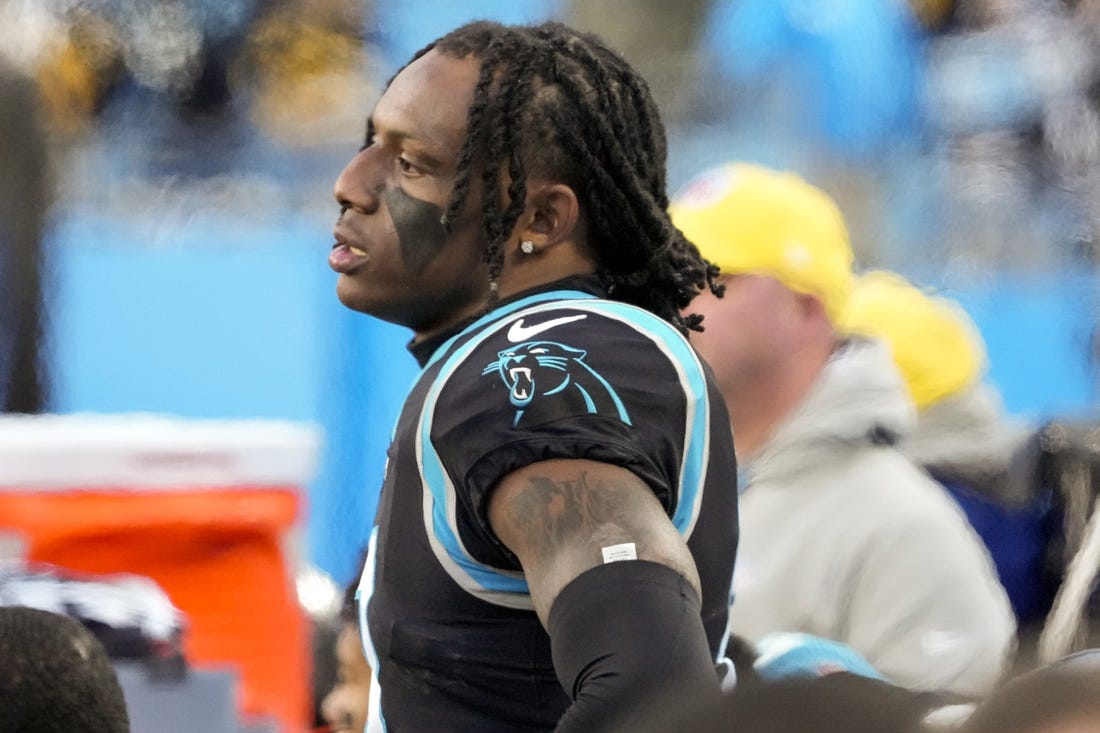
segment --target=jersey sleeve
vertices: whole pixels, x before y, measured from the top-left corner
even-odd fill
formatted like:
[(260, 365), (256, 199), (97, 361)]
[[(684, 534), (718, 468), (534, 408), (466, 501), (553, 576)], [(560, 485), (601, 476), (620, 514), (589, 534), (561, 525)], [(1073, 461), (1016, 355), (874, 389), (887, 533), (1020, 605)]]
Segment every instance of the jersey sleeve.
[(454, 484), (456, 499), (487, 534), (487, 496), (502, 477), (529, 464), (550, 459), (589, 459), (627, 468), (645, 481), (672, 517), (683, 492), (685, 456), (703, 437), (695, 434), (699, 402), (705, 399), (705, 383), (698, 360), (682, 336), (666, 322), (630, 306), (601, 302), (600, 308), (562, 307), (513, 317), (465, 347), (466, 352), (443, 379), (432, 417), (431, 445)]

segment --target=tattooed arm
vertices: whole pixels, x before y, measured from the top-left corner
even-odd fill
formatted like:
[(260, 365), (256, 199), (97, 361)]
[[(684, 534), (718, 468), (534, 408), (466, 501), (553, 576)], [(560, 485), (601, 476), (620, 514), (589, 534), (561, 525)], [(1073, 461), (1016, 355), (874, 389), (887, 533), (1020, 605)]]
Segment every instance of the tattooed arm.
[[(645, 716), (654, 706), (666, 707), (670, 700), (700, 699), (717, 692), (718, 683), (700, 614), (700, 583), (691, 554), (650, 488), (634, 474), (620, 467), (584, 460), (551, 460), (530, 465), (505, 477), (490, 497), (489, 518), (495, 534), (520, 558), (537, 614), (550, 635), (555, 671), (573, 704), (558, 723), (557, 732), (635, 728), (623, 716)], [(633, 542), (638, 561), (604, 562), (603, 548)]]
[(699, 594), (699, 579), (689, 550), (650, 488), (632, 472), (613, 465), (583, 460), (551, 460), (532, 464), (505, 477), (492, 494), (488, 510), (491, 527), (501, 541), (520, 559), (539, 618), (546, 625), (550, 609), (561, 589), (586, 570), (604, 564), (602, 548), (629, 542), (635, 543), (638, 559), (663, 564), (681, 574)]

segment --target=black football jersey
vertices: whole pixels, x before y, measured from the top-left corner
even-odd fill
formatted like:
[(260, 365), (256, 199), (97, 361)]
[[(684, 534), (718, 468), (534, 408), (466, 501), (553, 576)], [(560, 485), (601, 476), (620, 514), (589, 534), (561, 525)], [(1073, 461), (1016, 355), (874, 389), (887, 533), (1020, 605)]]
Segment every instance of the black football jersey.
[(593, 280), (581, 278), (504, 303), (421, 356), (423, 369), (404, 405), (394, 432), (359, 599), (365, 647), (374, 672), (371, 731), (550, 731), (571, 702), (554, 674), (548, 637), (535, 614), (519, 562), (494, 536), (485, 513), (489, 493), (502, 477), (529, 464), (549, 459), (580, 458), (616, 464), (632, 471), (650, 486), (693, 553), (702, 584), (703, 621), (716, 659), (724, 653), (737, 534), (736, 469), (727, 411), (710, 373), (674, 326), (638, 307), (598, 297)]

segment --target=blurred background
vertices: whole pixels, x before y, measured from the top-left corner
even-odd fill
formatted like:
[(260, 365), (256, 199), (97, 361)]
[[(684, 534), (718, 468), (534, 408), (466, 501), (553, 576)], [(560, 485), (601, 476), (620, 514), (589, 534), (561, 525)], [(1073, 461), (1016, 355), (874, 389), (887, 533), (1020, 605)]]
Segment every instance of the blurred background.
[(463, 21), (483, 16), (513, 23), (554, 17), (603, 35), (649, 78), (666, 120), (672, 190), (711, 164), (738, 159), (796, 171), (835, 197), (847, 217), (861, 268), (889, 268), (962, 302), (980, 328), (988, 347), (990, 375), (1011, 413), (1034, 421), (1092, 413), (1097, 401), (1100, 217), (1100, 0), (433, 0), (0, 0), (0, 394), (5, 412), (62, 415), (151, 413), (191, 421), (263, 421), (300, 427), (302, 459), (283, 478), (302, 495), (292, 521), (275, 520), (292, 568), (313, 567), (339, 587), (353, 580), (371, 523), (391, 428), (416, 368), (403, 347), (410, 333), (342, 309), (326, 259), (337, 212), (331, 182), (362, 141), (365, 116), (385, 83), (417, 49)]

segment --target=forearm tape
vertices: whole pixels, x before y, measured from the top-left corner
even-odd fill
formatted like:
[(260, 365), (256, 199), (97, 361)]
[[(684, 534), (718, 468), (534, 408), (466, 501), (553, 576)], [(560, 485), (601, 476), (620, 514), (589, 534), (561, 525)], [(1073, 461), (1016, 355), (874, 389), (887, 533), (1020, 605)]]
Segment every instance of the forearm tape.
[(588, 733), (620, 729), (626, 717), (635, 720), (649, 708), (660, 710), (685, 700), (718, 693), (718, 680), (700, 614), (700, 601), (694, 588), (677, 572), (664, 565), (646, 561), (630, 560), (605, 564), (582, 573), (562, 590), (552, 606), (547, 623), (556, 674), (573, 701), (555, 730), (562, 733), (574, 731)]

